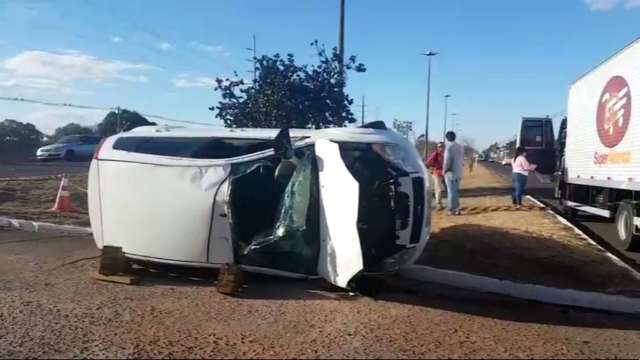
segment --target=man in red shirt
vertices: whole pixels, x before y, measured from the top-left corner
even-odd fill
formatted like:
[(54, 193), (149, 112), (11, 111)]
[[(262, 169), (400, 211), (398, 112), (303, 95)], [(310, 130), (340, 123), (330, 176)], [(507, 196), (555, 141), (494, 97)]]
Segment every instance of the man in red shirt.
[(425, 163), (428, 169), (430, 169), (434, 185), (434, 191), (436, 204), (438, 210), (443, 210), (444, 208), (442, 204), (442, 196), (444, 177), (443, 171), (444, 155), (444, 145), (441, 141), (440, 143), (438, 143), (435, 152), (434, 150)]

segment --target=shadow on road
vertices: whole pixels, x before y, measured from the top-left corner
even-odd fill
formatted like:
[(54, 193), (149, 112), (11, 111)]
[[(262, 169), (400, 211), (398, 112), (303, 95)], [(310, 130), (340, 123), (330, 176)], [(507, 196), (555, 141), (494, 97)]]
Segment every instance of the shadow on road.
[(510, 196), (512, 192), (511, 188), (504, 186), (499, 187), (479, 187), (468, 189), (460, 189), (460, 197), (464, 198), (467, 197), (473, 197), (496, 196)]

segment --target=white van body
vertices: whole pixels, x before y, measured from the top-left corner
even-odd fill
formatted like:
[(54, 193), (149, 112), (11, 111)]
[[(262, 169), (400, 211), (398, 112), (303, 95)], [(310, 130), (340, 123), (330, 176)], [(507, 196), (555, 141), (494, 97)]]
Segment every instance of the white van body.
[[(283, 190), (273, 179), (281, 163), (272, 145), (279, 129), (241, 129), (146, 126), (107, 138), (96, 153), (89, 172), (88, 196), (91, 225), (97, 247), (110, 246), (121, 247), (127, 258), (163, 263), (199, 267), (215, 267), (234, 263), (249, 271), (296, 277), (322, 276), (337, 286), (346, 287), (357, 274), (372, 272), (390, 272), (413, 263), (422, 252), (430, 234), (430, 207), (426, 170), (416, 150), (402, 137), (390, 130), (347, 128), (315, 130), (289, 130), (298, 165), (296, 171)], [(369, 167), (376, 167), (387, 182), (367, 181)], [(381, 239), (381, 233), (392, 235)]]

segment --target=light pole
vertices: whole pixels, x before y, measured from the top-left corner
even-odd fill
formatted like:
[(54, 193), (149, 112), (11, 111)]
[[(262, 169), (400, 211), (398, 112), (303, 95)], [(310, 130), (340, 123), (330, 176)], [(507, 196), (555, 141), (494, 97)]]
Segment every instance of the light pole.
[(426, 111), (425, 136), (424, 160), (426, 160), (428, 157), (429, 127), (430, 100), (431, 82), (431, 64), (432, 58), (438, 54), (438, 52), (428, 51), (428, 52), (421, 54), (427, 57), (427, 88)]
[(448, 115), (451, 116), (451, 130), (455, 132), (458, 126), (458, 119), (460, 118), (456, 117), (460, 114), (456, 113), (452, 113)]
[(444, 118), (443, 137), (443, 141), (447, 140), (446, 139), (447, 126), (448, 110), (448, 100), (451, 96), (450, 94), (446, 94), (444, 97), (445, 101), (445, 109)]
[(344, 76), (343, 72), (344, 70), (343, 65), (344, 67), (344, 28), (345, 6), (345, 0), (340, 0), (339, 23), (338, 55), (339, 69), (341, 76)]

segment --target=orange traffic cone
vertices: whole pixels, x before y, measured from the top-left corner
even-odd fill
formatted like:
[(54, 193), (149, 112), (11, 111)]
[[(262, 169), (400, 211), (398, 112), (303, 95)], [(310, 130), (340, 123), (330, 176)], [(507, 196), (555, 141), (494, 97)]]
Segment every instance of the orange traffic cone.
[(72, 211), (69, 187), (68, 188), (69, 181), (65, 174), (63, 175), (60, 186), (59, 191), (57, 195), (56, 201), (52, 210), (58, 212), (70, 212)]

